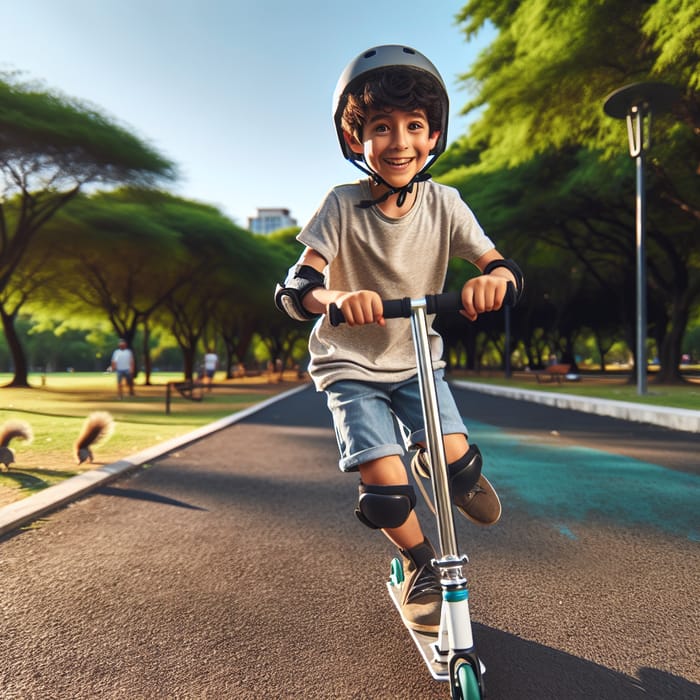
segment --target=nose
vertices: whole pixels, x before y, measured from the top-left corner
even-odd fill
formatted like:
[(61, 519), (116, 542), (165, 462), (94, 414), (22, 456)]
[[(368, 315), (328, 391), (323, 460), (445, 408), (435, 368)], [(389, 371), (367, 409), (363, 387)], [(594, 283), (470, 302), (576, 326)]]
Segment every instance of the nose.
[(405, 150), (408, 146), (408, 130), (403, 127), (398, 127), (393, 130), (392, 135), (393, 135), (392, 146), (394, 149), (401, 150)]

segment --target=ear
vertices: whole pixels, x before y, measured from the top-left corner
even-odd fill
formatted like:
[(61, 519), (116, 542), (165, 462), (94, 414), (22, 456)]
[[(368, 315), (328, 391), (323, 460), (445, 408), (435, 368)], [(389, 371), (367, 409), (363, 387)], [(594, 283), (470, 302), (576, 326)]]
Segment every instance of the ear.
[(364, 154), (364, 149), (363, 144), (357, 139), (355, 135), (343, 130), (343, 136), (346, 143), (352, 152), (358, 154)]
[(437, 130), (430, 135), (429, 143), (431, 152), (436, 146), (441, 133), (441, 131)]

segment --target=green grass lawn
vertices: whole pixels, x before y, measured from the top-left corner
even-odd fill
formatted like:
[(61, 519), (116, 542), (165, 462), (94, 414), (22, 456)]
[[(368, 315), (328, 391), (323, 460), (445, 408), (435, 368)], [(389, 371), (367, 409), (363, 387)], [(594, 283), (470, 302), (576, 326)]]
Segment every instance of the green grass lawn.
[[(31, 494), (85, 470), (114, 462), (239, 411), (295, 385), (293, 378), (280, 382), (275, 377), (261, 377), (225, 382), (221, 373), (215, 381), (227, 386), (203, 393), (203, 400), (198, 402), (188, 401), (173, 391), (170, 414), (165, 415), (167, 381), (180, 381), (183, 375), (159, 373), (152, 376), (153, 386), (136, 385), (134, 397), (117, 398), (115, 377), (109, 374), (93, 373), (55, 373), (47, 375), (44, 382), (40, 374), (30, 376), (31, 389), (8, 388), (4, 386), (11, 381), (12, 376), (0, 373), (0, 427), (8, 420), (23, 420), (30, 425), (34, 436), (30, 445), (22, 440), (13, 440), (10, 446), (15, 453), (15, 462), (8, 471), (0, 471), (0, 506)], [(115, 429), (109, 440), (93, 447), (94, 463), (77, 466), (73, 446), (88, 415), (95, 411), (108, 411), (115, 420)]]

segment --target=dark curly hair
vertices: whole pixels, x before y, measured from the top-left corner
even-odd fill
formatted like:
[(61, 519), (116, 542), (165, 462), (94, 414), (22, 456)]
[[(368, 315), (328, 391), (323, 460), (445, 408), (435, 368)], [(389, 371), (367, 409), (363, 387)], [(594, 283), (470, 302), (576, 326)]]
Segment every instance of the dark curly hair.
[(431, 133), (441, 130), (443, 114), (442, 89), (432, 76), (423, 71), (404, 67), (382, 69), (364, 76), (358, 85), (351, 86), (346, 95), (346, 101), (342, 114), (342, 128), (361, 141), (363, 127), (370, 109), (390, 111), (396, 109), (406, 111), (425, 110)]

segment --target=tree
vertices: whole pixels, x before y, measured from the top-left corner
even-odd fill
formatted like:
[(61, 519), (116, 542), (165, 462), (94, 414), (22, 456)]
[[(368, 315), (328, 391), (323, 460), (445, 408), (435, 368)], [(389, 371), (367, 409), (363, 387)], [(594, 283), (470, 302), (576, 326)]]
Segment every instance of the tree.
[[(160, 179), (174, 177), (174, 166), (150, 146), (92, 107), (39, 86), (23, 84), (14, 76), (0, 74), (0, 235), (0, 295), (5, 292), (38, 231), (87, 184), (152, 183)], [(28, 386), (26, 362), (13, 327), (18, 308), (2, 308), (2, 319), (14, 359), (14, 376), (10, 386)]]
[[(599, 282), (610, 281), (610, 269), (628, 270), (633, 262), (633, 169), (626, 158), (625, 128), (604, 115), (602, 106), (605, 95), (624, 84), (641, 80), (662, 80), (680, 87), (682, 97), (672, 114), (655, 119), (648, 194), (649, 277), (655, 293), (664, 299), (654, 324), (661, 342), (662, 380), (677, 381), (680, 345), (692, 305), (700, 298), (700, 205), (697, 172), (700, 155), (700, 105), (697, 67), (700, 56), (700, 14), (690, 0), (663, 0), (629, 3), (622, 0), (604, 0), (594, 3), (570, 3), (563, 0), (525, 0), (503, 3), (497, 0), (470, 0), (457, 17), (467, 37), (473, 36), (488, 20), (499, 30), (496, 38), (462, 78), (476, 95), (463, 111), (483, 110), (467, 135), (458, 140), (435, 170), (464, 189), (476, 175), (509, 178), (513, 184), (512, 169), (534, 167), (538, 180), (523, 179), (490, 205), (502, 210), (493, 216), (517, 221), (521, 232), (572, 252)], [(536, 211), (536, 224), (522, 214)], [(601, 271), (601, 255), (607, 258)]]
[(186, 379), (193, 379), (196, 353), (200, 340), (215, 330), (218, 318), (227, 313), (233, 318), (250, 308), (251, 300), (259, 297), (267, 279), (264, 248), (257, 237), (235, 225), (214, 207), (170, 198), (170, 202), (161, 203), (157, 212), (160, 221), (178, 232), (186, 253), (179, 265), (178, 277), (183, 281), (165, 301), (169, 314), (169, 327), (183, 353)]
[(295, 322), (279, 313), (273, 305), (273, 296), (276, 283), (284, 278), (287, 270), (299, 252), (299, 244), (293, 239), (299, 229), (295, 228), (268, 235), (253, 235), (252, 240), (255, 245), (255, 259), (248, 262), (256, 271), (255, 280), (251, 281), (242, 298), (240, 289), (232, 289), (225, 297), (225, 302), (218, 305), (214, 312), (214, 319), (217, 331), (222, 338), (226, 348), (226, 371), (229, 378), (233, 376), (234, 356), (238, 363), (244, 363), (256, 332), (264, 338), (277, 335), (280, 327), (290, 332), (296, 329), (291, 328)]
[(43, 228), (36, 240), (51, 248), (53, 258), (50, 264), (58, 277), (48, 285), (52, 300), (45, 302), (75, 316), (103, 317), (108, 321), (116, 337), (123, 337), (132, 348), (139, 325), (144, 329), (142, 353), (147, 384), (150, 380), (149, 321), (181, 281), (175, 272), (178, 261), (184, 262), (186, 255), (178, 233), (158, 219), (157, 203), (170, 196), (155, 192), (126, 188), (110, 192), (99, 192), (89, 197), (79, 195)]

